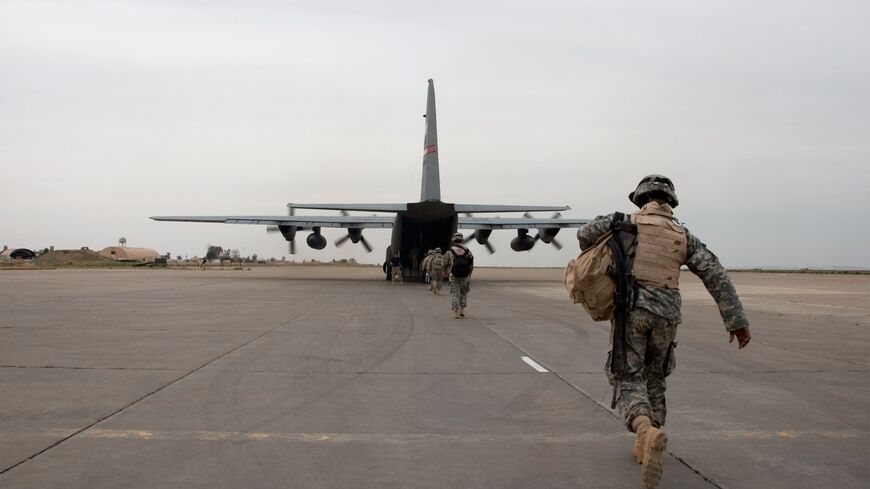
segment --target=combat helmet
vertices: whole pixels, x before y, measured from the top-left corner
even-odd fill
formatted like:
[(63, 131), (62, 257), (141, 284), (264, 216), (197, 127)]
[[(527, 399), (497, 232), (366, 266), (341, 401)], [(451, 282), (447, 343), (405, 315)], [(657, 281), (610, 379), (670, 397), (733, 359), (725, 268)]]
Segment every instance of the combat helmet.
[(454, 233), (451, 239), (452, 244), (453, 243), (462, 243), (464, 240), (464, 236), (460, 233)]
[(436, 247), (438, 248), (435, 248), (434, 253), (437, 254), (441, 254), (442, 252), (441, 248), (440, 247)]
[(637, 206), (641, 207), (649, 201), (651, 197), (658, 197), (666, 199), (672, 208), (678, 207), (679, 202), (675, 192), (673, 183), (668, 177), (657, 174), (652, 174), (643, 178), (633, 192), (629, 194), (628, 198)]

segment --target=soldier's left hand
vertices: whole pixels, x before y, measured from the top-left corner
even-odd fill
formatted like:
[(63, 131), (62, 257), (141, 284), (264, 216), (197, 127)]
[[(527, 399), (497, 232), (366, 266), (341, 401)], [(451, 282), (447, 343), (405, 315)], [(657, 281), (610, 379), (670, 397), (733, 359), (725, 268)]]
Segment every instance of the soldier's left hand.
[(751, 339), (751, 335), (748, 326), (743, 328), (730, 332), (730, 336), (729, 343), (733, 343), (734, 339), (737, 338), (738, 342), (738, 349), (741, 349), (748, 345)]

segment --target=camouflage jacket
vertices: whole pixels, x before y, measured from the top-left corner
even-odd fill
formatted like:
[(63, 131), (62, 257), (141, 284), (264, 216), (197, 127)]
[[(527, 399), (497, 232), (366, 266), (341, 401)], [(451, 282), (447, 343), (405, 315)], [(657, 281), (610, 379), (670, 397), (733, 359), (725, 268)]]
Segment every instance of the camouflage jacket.
[[(706, 245), (685, 228), (687, 235), (687, 256), (685, 264), (689, 270), (699, 277), (717, 304), (727, 331), (734, 331), (749, 325), (742, 305), (728, 273), (721, 264), (715, 254), (707, 249)], [(657, 287), (638, 283), (634, 306), (645, 309), (655, 314), (677, 322), (681, 322), (681, 298), (679, 290)], [(609, 215), (599, 216), (579, 229), (577, 235), (582, 250), (592, 246), (598, 238), (609, 231), (614, 214)]]
[(420, 265), (420, 270), (423, 271), (429, 271), (429, 263), (431, 262), (435, 252), (431, 252), (425, 256), (422, 261)]
[(431, 274), (443, 274), (448, 260), (445, 254), (437, 253), (433, 253), (427, 264), (427, 271)]

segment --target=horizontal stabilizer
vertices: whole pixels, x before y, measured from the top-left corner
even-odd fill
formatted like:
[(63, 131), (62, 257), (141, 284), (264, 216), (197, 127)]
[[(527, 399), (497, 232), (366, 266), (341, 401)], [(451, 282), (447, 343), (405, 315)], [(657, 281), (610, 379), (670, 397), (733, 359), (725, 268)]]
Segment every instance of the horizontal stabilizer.
[(403, 203), (374, 203), (352, 204), (331, 203), (327, 204), (306, 204), (288, 203), (286, 207), (296, 209), (338, 210), (351, 211), (376, 212), (401, 212), (407, 210), (407, 204)]
[(487, 213), (510, 212), (528, 212), (551, 211), (559, 211), (570, 210), (570, 206), (545, 206), (523, 205), (498, 205), (476, 204), (454, 204), (454, 209), (459, 213)]

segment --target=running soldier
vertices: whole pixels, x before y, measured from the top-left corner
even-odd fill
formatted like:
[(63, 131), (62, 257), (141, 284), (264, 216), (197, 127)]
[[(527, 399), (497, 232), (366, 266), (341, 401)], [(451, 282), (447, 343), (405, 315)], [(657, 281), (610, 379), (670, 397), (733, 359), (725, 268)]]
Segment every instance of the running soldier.
[[(678, 286), (681, 265), (686, 265), (690, 271), (699, 277), (717, 304), (731, 343), (736, 338), (740, 349), (750, 343), (749, 323), (730, 277), (717, 258), (702, 242), (677, 221), (672, 212), (679, 203), (671, 180), (661, 175), (650, 175), (642, 179), (629, 198), (640, 209), (623, 221), (625, 229), (636, 227), (636, 236), (624, 252), (629, 273), (627, 278), (635, 284), (629, 291), (630, 300), (622, 325), (612, 320), (610, 353), (605, 368), (609, 381), (614, 387), (614, 404), (627, 426), (636, 436), (632, 452), (641, 467), (641, 479), (647, 489), (657, 488), (663, 471), (661, 459), (668, 438), (662, 430), (666, 419), (665, 379), (675, 368), (674, 350), (677, 327), (681, 320), (681, 298)], [(598, 217), (578, 230), (580, 248), (586, 250), (611, 229), (616, 213)], [(624, 347), (624, 363), (612, 366), (614, 348)], [(622, 345), (613, 345), (615, 328), (623, 328), (621, 332)]]
[(445, 255), (446, 261), (445, 270), (449, 270), (449, 284), (451, 299), (451, 306), (454, 313), (454, 318), (458, 319), (465, 316), (465, 309), (467, 306), (467, 295), (470, 290), (470, 277), (473, 270), (473, 256), (470, 250), (463, 245), (463, 235), (460, 233), (455, 233), (451, 240), (451, 247)]
[(436, 248), (428, 261), (428, 274), (430, 281), (430, 288), (435, 295), (439, 295), (444, 278), (445, 265), (447, 260), (441, 251), (441, 248)]

